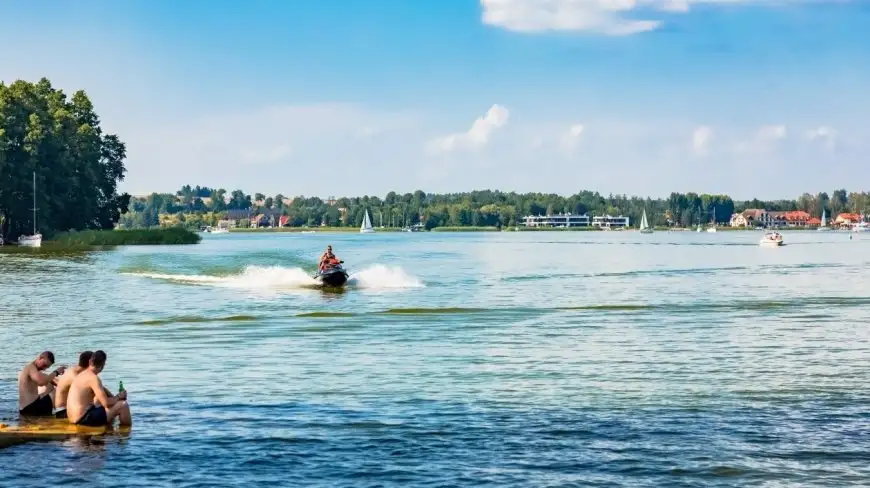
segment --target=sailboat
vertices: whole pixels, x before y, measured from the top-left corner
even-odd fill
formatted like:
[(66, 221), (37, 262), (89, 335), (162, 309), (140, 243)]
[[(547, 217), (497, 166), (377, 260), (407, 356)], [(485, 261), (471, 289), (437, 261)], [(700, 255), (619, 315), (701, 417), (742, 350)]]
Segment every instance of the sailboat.
[(826, 213), (826, 212), (823, 208), (823, 212), (821, 218), (821, 222), (819, 228), (816, 230), (821, 231), (829, 231), (832, 229), (831, 228), (827, 226)]
[(360, 233), (373, 233), (375, 232), (370, 219), (368, 211), (366, 209), (363, 222), (360, 229)]
[(640, 232), (645, 234), (649, 234), (653, 232), (653, 229), (649, 226), (646, 213), (644, 208), (643, 212), (639, 228), (640, 228)]
[(36, 187), (35, 172), (33, 172), (33, 235), (23, 235), (18, 237), (18, 245), (26, 247), (41, 247), (42, 235), (37, 232), (36, 210)]
[(713, 209), (713, 213), (710, 227), (707, 228), (707, 232), (713, 233), (717, 232), (715, 214), (715, 206)]

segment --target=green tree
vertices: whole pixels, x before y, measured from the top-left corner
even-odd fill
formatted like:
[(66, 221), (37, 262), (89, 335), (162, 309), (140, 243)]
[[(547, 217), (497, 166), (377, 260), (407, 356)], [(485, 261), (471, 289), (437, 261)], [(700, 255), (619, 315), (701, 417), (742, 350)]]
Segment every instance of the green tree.
[(117, 191), (118, 183), (124, 179), (126, 150), (124, 143), (115, 135), (104, 133), (91, 101), (83, 91), (76, 91), (69, 100), (65, 93), (52, 87), (45, 77), (36, 83), (17, 81), (7, 85), (0, 83), (0, 190), (0, 234), (11, 240), (33, 230), (33, 174), (36, 174), (36, 206), (39, 210), (37, 231), (49, 234), (59, 230), (111, 229), (128, 209), (130, 197)]

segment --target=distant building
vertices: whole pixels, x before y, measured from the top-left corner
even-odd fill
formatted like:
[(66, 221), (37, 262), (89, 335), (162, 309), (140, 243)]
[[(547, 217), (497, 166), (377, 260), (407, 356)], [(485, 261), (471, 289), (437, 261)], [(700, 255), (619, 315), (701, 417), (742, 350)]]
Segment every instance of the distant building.
[(769, 217), (769, 224), (776, 227), (806, 227), (811, 217), (807, 212), (801, 211), (777, 211), (775, 212), (768, 212)]
[(592, 227), (609, 228), (627, 228), (629, 225), (629, 217), (625, 216), (616, 216), (605, 215), (601, 216), (594, 216), (592, 220)]
[(522, 218), (522, 224), (527, 227), (555, 227), (559, 228), (574, 227), (586, 227), (590, 226), (590, 219), (588, 215), (566, 214), (560, 214), (556, 215), (550, 215), (528, 216)]
[(840, 213), (836, 218), (834, 222), (837, 225), (841, 227), (849, 227), (853, 224), (859, 223), (862, 220), (860, 215), (855, 213)]
[(747, 209), (742, 212), (732, 215), (730, 222), (731, 227), (769, 227), (773, 222), (771, 213), (763, 209)]
[(250, 219), (250, 223), (251, 227), (275, 227), (280, 224), (281, 211), (277, 209), (261, 209), (259, 213)]
[(732, 227), (748, 227), (749, 225), (748, 221), (746, 217), (743, 213), (733, 213), (728, 224)]

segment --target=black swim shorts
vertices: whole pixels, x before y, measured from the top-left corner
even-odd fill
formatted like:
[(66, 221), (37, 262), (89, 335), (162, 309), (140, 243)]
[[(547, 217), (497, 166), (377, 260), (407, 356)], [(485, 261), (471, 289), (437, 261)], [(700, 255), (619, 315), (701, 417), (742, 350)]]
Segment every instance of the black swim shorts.
[(91, 406), (86, 412), (83, 417), (79, 419), (76, 423), (78, 425), (96, 427), (104, 426), (108, 425), (108, 421), (106, 409), (102, 406)]
[(55, 414), (55, 418), (58, 419), (67, 419), (67, 412), (65, 408), (56, 411)]
[(47, 394), (42, 396), (18, 412), (22, 415), (29, 416), (53, 416), (53, 402), (49, 394)]

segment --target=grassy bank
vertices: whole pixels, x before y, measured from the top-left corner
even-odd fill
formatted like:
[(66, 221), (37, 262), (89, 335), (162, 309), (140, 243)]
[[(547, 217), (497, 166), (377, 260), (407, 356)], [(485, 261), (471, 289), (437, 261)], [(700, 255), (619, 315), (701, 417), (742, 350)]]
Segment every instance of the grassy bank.
[[(359, 233), (359, 227), (331, 227), (333, 226), (321, 227), (320, 226), (307, 228), (301, 227), (249, 228), (243, 228), (239, 227), (230, 229), (233, 233), (265, 233), (276, 232), (289, 233), (314, 232), (336, 232)], [(375, 232), (398, 232), (402, 229), (396, 228), (375, 228)]]
[(96, 230), (65, 232), (56, 235), (46, 242), (52, 245), (68, 247), (139, 245), (174, 245), (195, 244), (200, 242), (201, 238), (197, 233), (181, 228), (162, 228), (157, 229), (109, 230)]
[(499, 231), (499, 228), (494, 226), (490, 227), (486, 226), (445, 226), (441, 227), (436, 227), (431, 230), (437, 232), (484, 232)]

